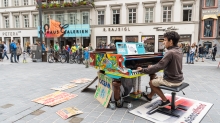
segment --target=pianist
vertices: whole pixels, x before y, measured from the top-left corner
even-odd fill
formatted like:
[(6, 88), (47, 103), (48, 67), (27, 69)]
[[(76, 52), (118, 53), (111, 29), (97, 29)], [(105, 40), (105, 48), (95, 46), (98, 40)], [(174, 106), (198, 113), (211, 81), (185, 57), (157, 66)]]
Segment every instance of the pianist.
[[(182, 52), (178, 47), (177, 45), (180, 37), (178, 33), (173, 31), (170, 32), (166, 32), (164, 35), (164, 40), (163, 45), (164, 43), (165, 48), (167, 48), (167, 51), (164, 56), (157, 64), (153, 65), (149, 65), (148, 68), (144, 68), (138, 67), (137, 70), (150, 75), (150, 80), (149, 84), (151, 89), (151, 93), (146, 95), (144, 94), (143, 96), (149, 101), (151, 101), (153, 96), (155, 93), (162, 98), (162, 103), (159, 105), (162, 107), (166, 106), (170, 104), (170, 102), (165, 96), (161, 90), (158, 86), (162, 85), (171, 87), (172, 86), (179, 86), (181, 85), (183, 80), (182, 65)], [(161, 71), (159, 70), (164, 70), (164, 74), (163, 77), (156, 77), (156, 72)]]

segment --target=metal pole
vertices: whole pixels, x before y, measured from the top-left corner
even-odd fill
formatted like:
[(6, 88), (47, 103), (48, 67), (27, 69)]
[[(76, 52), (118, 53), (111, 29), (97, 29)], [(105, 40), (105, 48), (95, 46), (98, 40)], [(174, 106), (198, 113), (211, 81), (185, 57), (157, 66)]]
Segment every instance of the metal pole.
[(41, 60), (42, 58), (42, 53), (43, 55), (42, 48), (42, 44), (43, 40), (42, 35), (43, 31), (42, 33), (42, 1), (41, 0), (37, 0), (39, 8), (39, 14), (40, 28), (40, 40), (41, 46), (40, 44), (41, 50)]

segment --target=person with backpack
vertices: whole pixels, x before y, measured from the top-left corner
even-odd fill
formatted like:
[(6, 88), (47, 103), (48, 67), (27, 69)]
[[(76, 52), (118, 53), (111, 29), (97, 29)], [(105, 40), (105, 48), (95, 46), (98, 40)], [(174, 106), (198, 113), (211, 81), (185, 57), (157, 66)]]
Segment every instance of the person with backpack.
[(11, 53), (11, 57), (10, 56), (11, 60), (11, 63), (13, 63), (13, 58), (12, 60), (13, 56), (14, 58), (15, 63), (18, 63), (16, 59), (17, 54), (16, 53), (17, 47), (14, 41), (13, 39), (10, 45)]

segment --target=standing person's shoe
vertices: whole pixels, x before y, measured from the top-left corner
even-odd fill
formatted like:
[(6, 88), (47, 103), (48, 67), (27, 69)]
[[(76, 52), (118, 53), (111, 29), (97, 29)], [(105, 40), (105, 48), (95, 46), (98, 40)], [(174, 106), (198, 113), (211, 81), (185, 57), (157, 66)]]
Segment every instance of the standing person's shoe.
[(168, 100), (165, 102), (161, 101), (163, 102), (160, 104), (159, 103), (159, 107), (164, 107), (170, 105), (170, 101)]
[(14, 63), (12, 60), (11, 63)]
[(152, 99), (148, 98), (148, 95), (143, 92), (142, 95), (148, 102), (152, 101)]

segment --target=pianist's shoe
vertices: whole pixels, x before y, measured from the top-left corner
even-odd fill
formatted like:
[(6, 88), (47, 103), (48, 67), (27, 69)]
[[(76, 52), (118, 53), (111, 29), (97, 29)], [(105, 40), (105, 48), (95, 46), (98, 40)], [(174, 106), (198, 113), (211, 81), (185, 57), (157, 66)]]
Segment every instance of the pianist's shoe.
[(164, 102), (161, 100), (162, 103), (158, 106), (163, 107), (170, 105), (170, 101), (168, 100), (165, 102)]
[(148, 98), (147, 93), (146, 95), (143, 91), (142, 96), (149, 102), (153, 99)]

